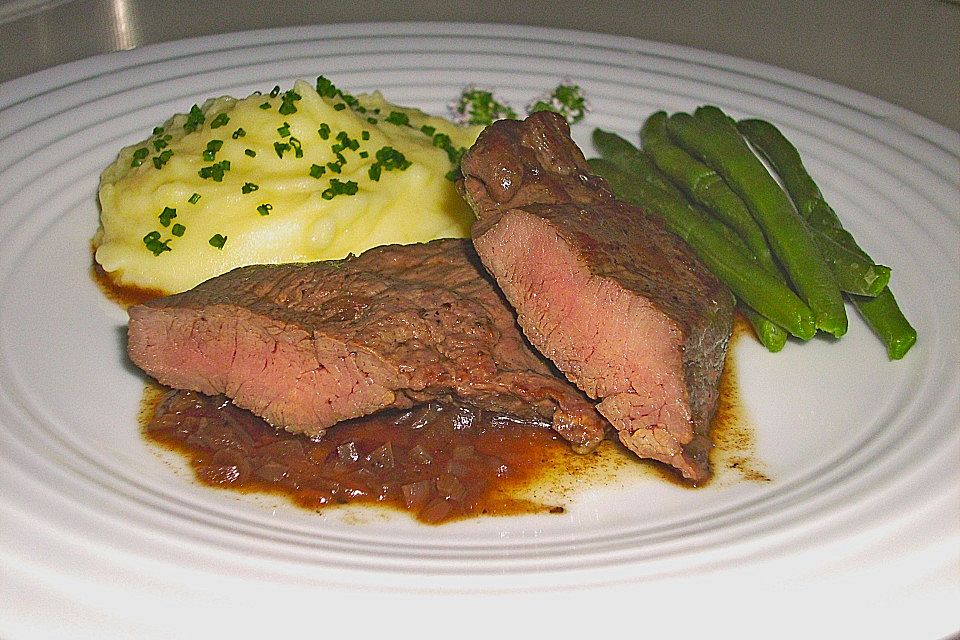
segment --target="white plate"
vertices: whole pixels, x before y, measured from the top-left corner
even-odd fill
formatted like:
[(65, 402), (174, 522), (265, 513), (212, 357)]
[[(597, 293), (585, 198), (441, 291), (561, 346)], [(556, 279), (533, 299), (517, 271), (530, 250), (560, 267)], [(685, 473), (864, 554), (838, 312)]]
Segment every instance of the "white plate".
[[(357, 623), (368, 629), (454, 621), (462, 632), (494, 628), (510, 613), (530, 613), (510, 626), (588, 631), (620, 619), (644, 631), (776, 630), (780, 636), (830, 629), (936, 638), (956, 629), (960, 540), (960, 393), (957, 320), (960, 315), (958, 135), (908, 112), (849, 90), (774, 68), (688, 49), (594, 34), (489, 25), (372, 24), (263, 31), (178, 42), (89, 59), (0, 85), (0, 636), (169, 637), (209, 628), (258, 632), (303, 622), (325, 630)], [(903, 362), (888, 362), (882, 346), (851, 310), (851, 332), (839, 343), (819, 339), (772, 356), (748, 339), (738, 343), (736, 356), (744, 405), (756, 432), (756, 455), (772, 482), (742, 482), (730, 471), (706, 489), (690, 492), (648, 477), (578, 492), (566, 515), (479, 519), (438, 527), (420, 526), (404, 516), (310, 514), (270, 501), (197, 487), (139, 438), (136, 415), (143, 379), (123, 360), (124, 312), (103, 297), (90, 278), (89, 240), (97, 225), (96, 189), (99, 174), (121, 146), (141, 139), (168, 115), (214, 95), (241, 95), (323, 73), (352, 93), (380, 89), (391, 100), (441, 114), (468, 82), (493, 88), (518, 108), (567, 77), (584, 87), (593, 111), (573, 134), (589, 154), (589, 130), (597, 125), (634, 138), (642, 118), (654, 109), (685, 110), (710, 102), (736, 115), (772, 119), (792, 138), (847, 226), (878, 261), (894, 266), (893, 289), (921, 338)]]

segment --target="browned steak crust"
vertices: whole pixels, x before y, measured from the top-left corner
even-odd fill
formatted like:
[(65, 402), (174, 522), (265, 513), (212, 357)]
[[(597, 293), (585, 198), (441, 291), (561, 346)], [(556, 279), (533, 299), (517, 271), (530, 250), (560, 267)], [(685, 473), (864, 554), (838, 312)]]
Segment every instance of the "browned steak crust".
[(577, 449), (590, 450), (602, 439), (606, 423), (582, 393), (560, 377), (526, 343), (506, 302), (481, 268), (469, 240), (439, 240), (427, 244), (380, 247), (342, 261), (243, 267), (203, 283), (189, 291), (130, 308), (128, 353), (134, 363), (165, 385), (210, 394), (223, 394), (277, 426), (316, 436), (337, 422), (390, 407), (404, 407), (437, 398), (452, 397), (523, 418), (548, 422)]
[(554, 113), (540, 112), (523, 121), (502, 120), (488, 127), (463, 159), (460, 189), (479, 218), (473, 229), (474, 243), (483, 263), (518, 314), (521, 327), (534, 346), (553, 361), (564, 374), (591, 397), (599, 400), (598, 409), (617, 428), (621, 441), (640, 456), (653, 458), (676, 467), (687, 478), (698, 483), (709, 477), (709, 426), (717, 404), (719, 380), (731, 331), (733, 296), (702, 264), (682, 241), (668, 232), (656, 218), (615, 198), (601, 178), (593, 176), (565, 121)]

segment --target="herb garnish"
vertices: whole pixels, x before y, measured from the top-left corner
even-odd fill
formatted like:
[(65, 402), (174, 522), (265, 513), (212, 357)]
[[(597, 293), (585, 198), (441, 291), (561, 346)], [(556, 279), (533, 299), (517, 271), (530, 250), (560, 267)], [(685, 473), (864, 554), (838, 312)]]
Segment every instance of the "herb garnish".
[(221, 112), (211, 121), (210, 126), (211, 129), (215, 129), (226, 125), (230, 119), (226, 112)]
[(160, 241), (161, 234), (157, 231), (152, 231), (143, 237), (143, 242), (146, 247), (155, 257), (166, 251), (171, 251), (171, 248), (168, 246), (169, 240)]
[(326, 200), (330, 200), (339, 195), (355, 195), (358, 191), (358, 184), (353, 181), (342, 182), (335, 178), (331, 179), (329, 188), (325, 190), (321, 193), (321, 197)]
[(177, 217), (177, 213), (175, 208), (165, 207), (159, 215), (159, 220), (162, 226), (166, 227), (169, 226), (173, 218)]
[(205, 117), (201, 109), (195, 104), (191, 108), (184, 123), (183, 128), (186, 133), (192, 133), (202, 126), (205, 120)]

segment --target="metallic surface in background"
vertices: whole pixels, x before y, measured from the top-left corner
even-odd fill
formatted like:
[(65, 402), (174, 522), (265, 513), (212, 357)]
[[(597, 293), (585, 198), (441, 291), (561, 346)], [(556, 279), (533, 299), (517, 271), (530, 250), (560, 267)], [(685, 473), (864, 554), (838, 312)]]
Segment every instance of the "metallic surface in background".
[(834, 82), (899, 105), (960, 132), (960, 4), (933, 0), (810, 0), (750, 1), (699, 0), (601, 3), (561, 2), (457, 2), (434, 0), (410, 0), (401, 3), (368, 0), (298, 1), (222, 0), (216, 3), (191, 0), (0, 0), (0, 81), (97, 54), (190, 37), (280, 26), (377, 21), (447, 21), (511, 23), (602, 32), (688, 46), (763, 62)]

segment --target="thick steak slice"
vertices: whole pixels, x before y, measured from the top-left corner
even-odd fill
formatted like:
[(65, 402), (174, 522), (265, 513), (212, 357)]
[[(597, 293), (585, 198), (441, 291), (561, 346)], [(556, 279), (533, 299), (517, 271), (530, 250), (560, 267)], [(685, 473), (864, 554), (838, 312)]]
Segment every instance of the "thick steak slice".
[(586, 397), (567, 381), (553, 374), (548, 364), (525, 343), (511, 310), (479, 264), (469, 240), (439, 240), (427, 244), (380, 247), (343, 261), (242, 267), (205, 282), (189, 291), (130, 308), (128, 353), (133, 362), (164, 385), (213, 395), (221, 393), (277, 426), (317, 437), (335, 423), (390, 407), (405, 408), (430, 399), (456, 397), (475, 405), (550, 424), (578, 450), (591, 450), (603, 437), (606, 423)]
[(678, 237), (670, 234), (656, 218), (613, 197), (604, 180), (590, 174), (583, 155), (571, 138), (566, 122), (555, 114), (542, 111), (523, 121), (502, 120), (488, 127), (462, 160), (461, 191), (480, 218), (473, 228), (474, 243), (482, 261), (518, 313), (520, 325), (532, 344), (591, 398), (599, 399), (598, 409), (617, 429), (622, 442), (639, 455), (672, 465), (695, 484), (709, 478), (709, 426), (717, 404), (719, 380), (732, 327), (733, 297)]

